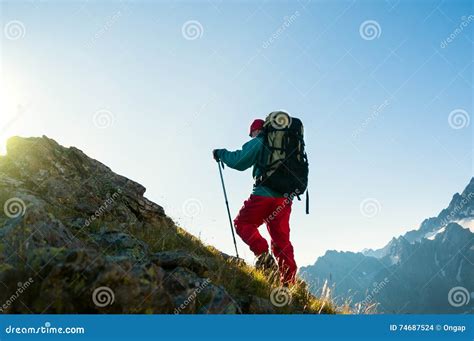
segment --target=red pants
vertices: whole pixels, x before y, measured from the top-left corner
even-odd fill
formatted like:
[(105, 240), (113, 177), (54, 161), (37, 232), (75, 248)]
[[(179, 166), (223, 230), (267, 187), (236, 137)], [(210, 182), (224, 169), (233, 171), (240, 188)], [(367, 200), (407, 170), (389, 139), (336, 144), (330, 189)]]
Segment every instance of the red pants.
[(272, 251), (278, 261), (282, 283), (292, 283), (295, 278), (297, 267), (294, 257), (293, 247), (290, 241), (290, 230), (289, 221), (292, 202), (286, 198), (276, 198), (252, 195), (245, 202), (234, 222), (237, 233), (250, 248), (256, 256), (268, 251), (269, 247), (267, 242), (261, 235), (258, 230), (259, 226), (265, 222), (271, 238)]

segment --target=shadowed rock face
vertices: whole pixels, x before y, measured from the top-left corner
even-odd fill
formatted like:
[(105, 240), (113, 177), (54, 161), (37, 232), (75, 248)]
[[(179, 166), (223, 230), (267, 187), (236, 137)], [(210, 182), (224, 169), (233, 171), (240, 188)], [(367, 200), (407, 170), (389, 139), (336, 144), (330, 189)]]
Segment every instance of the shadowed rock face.
[[(163, 208), (144, 197), (145, 189), (142, 185), (114, 173), (109, 168), (75, 148), (64, 148), (53, 140), (45, 138), (13, 138), (8, 141), (7, 156), (0, 157), (0, 203), (4, 206), (0, 216), (0, 312), (13, 313), (241, 313), (240, 304), (221, 286), (213, 284), (207, 277), (208, 265), (214, 260), (181, 250), (153, 253), (146, 242), (135, 237), (130, 229), (145, 231), (153, 227), (158, 233), (179, 234), (178, 228), (165, 214)], [(268, 308), (263, 304), (254, 308), (255, 312), (264, 311)]]

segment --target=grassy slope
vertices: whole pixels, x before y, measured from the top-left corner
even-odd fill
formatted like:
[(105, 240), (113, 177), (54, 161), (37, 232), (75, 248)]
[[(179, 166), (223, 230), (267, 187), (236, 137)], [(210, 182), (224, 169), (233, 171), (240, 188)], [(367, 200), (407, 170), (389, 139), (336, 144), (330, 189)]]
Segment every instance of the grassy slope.
[[(227, 257), (213, 247), (204, 245), (200, 240), (187, 232), (183, 228), (177, 227), (171, 219), (164, 217), (157, 223), (149, 224), (145, 226), (129, 226), (127, 232), (137, 239), (143, 241), (148, 244), (150, 252), (157, 252), (177, 250), (183, 250), (204, 258), (209, 269), (207, 275), (214, 284), (223, 286), (234, 297), (245, 297), (249, 295), (254, 295), (268, 300), (273, 289), (278, 287), (278, 283), (269, 281), (264, 274), (243, 262), (232, 257)], [(280, 313), (337, 313), (330, 300), (320, 300), (309, 293), (304, 282), (299, 282), (290, 288), (292, 299), (291, 305), (275, 309)], [(85, 240), (90, 239), (90, 233), (98, 230), (106, 220), (110, 223), (114, 219), (105, 215), (98, 219), (85, 230), (79, 231), (77, 238)], [(78, 213), (62, 206), (58, 212), (49, 212), (59, 218), (76, 217)], [(4, 163), (6, 157), (0, 156), (0, 163)]]
[[(254, 295), (268, 300), (273, 289), (279, 286), (278, 281), (270, 281), (263, 273), (248, 265), (244, 261), (224, 255), (214, 247), (205, 245), (197, 238), (176, 225), (169, 217), (162, 217), (159, 222), (142, 226), (129, 226), (125, 231), (138, 240), (144, 241), (148, 245), (150, 253), (178, 250), (182, 250), (195, 255), (202, 259), (209, 269), (206, 275), (214, 284), (223, 286), (232, 297), (245, 297), (249, 295)], [(289, 289), (291, 293), (291, 305), (282, 307), (276, 307), (277, 313), (288, 313), (333, 314), (337, 312), (330, 299), (319, 299), (310, 294), (303, 281), (299, 281)], [(82, 231), (76, 236), (86, 242), (90, 237), (91, 232), (96, 232), (109, 222), (110, 217), (104, 216), (92, 223), (87, 229)], [(62, 208), (60, 215), (64, 217), (65, 215), (74, 216), (77, 212), (71, 211), (67, 212)]]
[[(251, 294), (268, 299), (273, 288), (277, 287), (278, 283), (271, 283), (264, 274), (242, 261), (238, 261), (234, 258), (223, 257), (222, 253), (213, 247), (204, 245), (201, 241), (181, 228), (177, 227), (168, 219), (163, 219), (163, 226), (155, 226), (145, 229), (131, 229), (130, 231), (136, 238), (144, 241), (149, 245), (152, 252), (157, 252), (181, 249), (182, 250), (191, 251), (195, 254), (213, 260), (207, 264), (210, 269), (208, 275), (214, 284), (222, 285), (233, 297), (240, 297)], [(336, 313), (335, 309), (330, 302), (319, 300), (309, 293), (304, 282), (300, 282), (289, 288), (292, 295), (292, 304), (278, 309), (279, 313)], [(173, 228), (169, 228), (169, 224), (173, 224)]]

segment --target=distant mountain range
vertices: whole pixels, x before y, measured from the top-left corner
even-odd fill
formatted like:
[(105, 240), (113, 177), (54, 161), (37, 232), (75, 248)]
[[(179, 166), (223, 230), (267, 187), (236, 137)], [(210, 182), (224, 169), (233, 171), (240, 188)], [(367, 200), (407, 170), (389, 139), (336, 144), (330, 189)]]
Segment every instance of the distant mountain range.
[(301, 268), (299, 275), (307, 281), (313, 293), (320, 294), (324, 287), (331, 289), (333, 298), (340, 304), (349, 303), (353, 308), (361, 312), (374, 311), (382, 313), (474, 313), (474, 177), (469, 184), (461, 194), (456, 193), (446, 209), (442, 210), (438, 216), (424, 220), (418, 229), (410, 231), (403, 235), (392, 239), (385, 247), (376, 250), (366, 249), (359, 253), (347, 252), (327, 251), (325, 255), (318, 258), (314, 265)]

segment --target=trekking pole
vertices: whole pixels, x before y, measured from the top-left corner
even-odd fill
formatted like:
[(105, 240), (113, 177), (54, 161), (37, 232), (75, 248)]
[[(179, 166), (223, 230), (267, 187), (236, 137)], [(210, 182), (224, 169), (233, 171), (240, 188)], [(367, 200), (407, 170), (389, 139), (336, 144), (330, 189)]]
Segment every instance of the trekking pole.
[(232, 222), (229, 206), (226, 190), (222, 173), (223, 163), (221, 167), (221, 163), (222, 162), (218, 161), (218, 164), (221, 182), (224, 194), (225, 202), (227, 209), (228, 217), (232, 234), (234, 244), (237, 258), (239, 258), (239, 254), (238, 253), (236, 240), (234, 232), (234, 228)]

